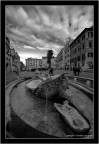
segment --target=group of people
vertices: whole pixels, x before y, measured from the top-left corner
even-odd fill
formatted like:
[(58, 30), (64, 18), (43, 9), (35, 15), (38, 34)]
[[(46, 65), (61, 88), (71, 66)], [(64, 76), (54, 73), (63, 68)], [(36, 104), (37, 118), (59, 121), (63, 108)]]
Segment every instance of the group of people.
[[(78, 77), (81, 71), (81, 69), (78, 65), (78, 67), (75, 67), (77, 66), (73, 67), (73, 71), (75, 76), (78, 75)], [(53, 68), (50, 68), (49, 70), (49, 74), (53, 74)]]
[(75, 77), (77, 73), (78, 77), (79, 75), (79, 74), (81, 71), (80, 67), (78, 66), (79, 67), (75, 67), (77, 66), (73, 67), (73, 70)]

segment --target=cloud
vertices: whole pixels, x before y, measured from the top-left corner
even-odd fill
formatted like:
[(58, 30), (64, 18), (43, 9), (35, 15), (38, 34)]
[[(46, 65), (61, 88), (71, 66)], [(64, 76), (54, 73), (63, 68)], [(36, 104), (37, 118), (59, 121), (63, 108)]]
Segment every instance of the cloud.
[(30, 46), (24, 45), (23, 48), (30, 49), (35, 49), (35, 48)]
[(8, 6), (10, 7), (6, 7), (6, 14), (11, 20), (16, 22), (16, 23), (20, 25), (24, 25), (28, 19), (28, 15), (27, 14), (22, 7), (14, 8), (16, 7)]
[(75, 39), (81, 32), (85, 27), (89, 27), (93, 25), (94, 17), (93, 10), (94, 12), (94, 7), (89, 5), (82, 5), (84, 6), (77, 5), (71, 6), (73, 5), (61, 6), (50, 6), (46, 5), (46, 6), (21, 5), (17, 6), (6, 6), (6, 33), (9, 37), (11, 39), (15, 41), (13, 42), (17, 42), (17, 44), (13, 44), (13, 46), (17, 47), (15, 48), (21, 51), (28, 50), (26, 51), (36, 50), (41, 52), (46, 51), (49, 49), (53, 49), (55, 56), (59, 51), (65, 44), (68, 39), (68, 38)]

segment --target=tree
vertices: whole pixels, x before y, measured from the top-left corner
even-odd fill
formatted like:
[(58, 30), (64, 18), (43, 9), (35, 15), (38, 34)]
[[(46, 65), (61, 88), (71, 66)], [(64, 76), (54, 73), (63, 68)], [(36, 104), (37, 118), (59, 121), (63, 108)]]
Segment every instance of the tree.
[(53, 55), (53, 50), (48, 50), (47, 53), (47, 63), (49, 64), (49, 68), (51, 68), (51, 59)]

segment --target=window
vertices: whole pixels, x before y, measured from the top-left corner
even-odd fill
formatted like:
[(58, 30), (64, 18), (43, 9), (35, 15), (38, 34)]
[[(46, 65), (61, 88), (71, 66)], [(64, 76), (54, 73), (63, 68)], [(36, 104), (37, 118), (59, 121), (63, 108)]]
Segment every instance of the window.
[(85, 60), (85, 54), (82, 54), (82, 60)]
[(92, 48), (92, 41), (90, 41), (89, 44), (89, 48)]
[(93, 37), (93, 32), (88, 32), (88, 37)]
[(78, 45), (80, 43), (80, 39), (78, 39)]
[(90, 32), (88, 32), (88, 37), (90, 37)]
[(75, 47), (74, 53), (77, 53), (77, 49)]
[(83, 36), (83, 39), (85, 39), (85, 33)]
[(75, 63), (77, 59), (76, 58), (75, 56)]
[(91, 32), (91, 37), (93, 37), (93, 32)]
[(86, 49), (85, 48), (85, 44), (83, 42), (82, 46), (82, 50)]
[(88, 57), (93, 57), (93, 53), (88, 53)]
[(85, 33), (82, 37), (82, 40), (86, 39), (85, 38)]
[(76, 47), (76, 40), (74, 44)]
[(78, 48), (78, 53), (79, 51), (79, 46)]
[(78, 61), (80, 61), (80, 56), (77, 57)]
[(83, 45), (83, 50), (84, 48), (84, 43)]

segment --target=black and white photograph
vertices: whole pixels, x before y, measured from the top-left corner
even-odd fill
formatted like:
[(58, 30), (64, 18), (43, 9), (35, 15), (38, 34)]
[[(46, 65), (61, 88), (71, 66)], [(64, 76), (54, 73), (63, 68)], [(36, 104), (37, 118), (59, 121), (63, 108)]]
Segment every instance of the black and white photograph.
[(94, 139), (94, 5), (39, 5), (39, 2), (38, 5), (6, 5), (5, 8), (5, 86), (6, 84), (5, 93), (5, 139), (36, 139), (34, 138), (41, 139), (57, 139)]

